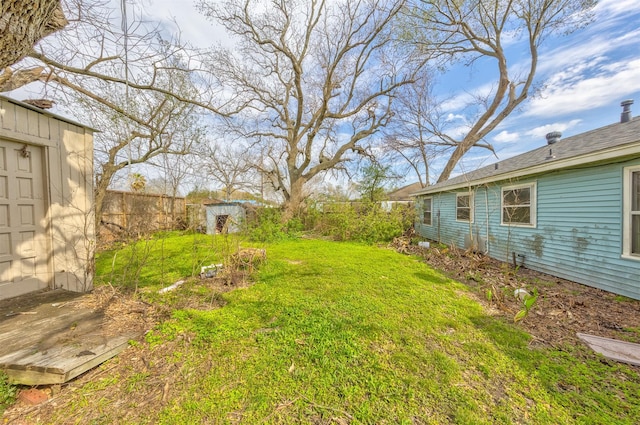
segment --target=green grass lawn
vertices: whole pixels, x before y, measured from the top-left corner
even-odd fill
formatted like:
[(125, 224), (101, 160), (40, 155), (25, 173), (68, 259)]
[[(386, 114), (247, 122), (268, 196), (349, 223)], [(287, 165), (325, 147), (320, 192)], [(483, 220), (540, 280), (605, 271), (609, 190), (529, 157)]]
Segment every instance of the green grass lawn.
[(221, 262), (226, 257), (237, 250), (241, 240), (232, 235), (215, 237), (210, 235), (176, 232), (157, 233), (136, 243), (123, 244), (98, 254), (96, 260), (96, 286), (110, 283), (115, 286), (127, 289), (139, 287), (154, 289), (174, 283), (178, 280), (197, 275), (200, 271), (201, 267)]
[[(206, 311), (181, 310), (147, 337), (151, 353), (163, 351), (154, 349), (189, 334), (189, 344), (179, 345), (171, 355), (149, 361), (174, 363), (181, 372), (164, 407), (146, 408), (144, 421), (151, 423), (347, 423), (394, 424), (431, 423), (490, 424), (503, 423), (558, 424), (573, 423), (596, 424), (637, 423), (640, 416), (640, 378), (636, 369), (602, 360), (581, 346), (567, 346), (560, 350), (530, 348), (530, 337), (515, 325), (488, 316), (462, 284), (449, 280), (415, 258), (377, 247), (315, 240), (282, 241), (267, 247), (268, 260), (255, 276), (256, 285), (222, 295), (227, 303), (222, 309)], [(162, 254), (152, 253), (139, 275), (139, 286), (158, 287), (158, 258), (165, 262), (164, 275), (168, 281), (190, 274), (194, 263), (208, 262), (221, 252), (210, 237), (167, 236)], [(104, 253), (98, 259), (99, 281), (111, 281), (110, 276), (125, 276), (118, 258), (127, 258), (123, 250), (113, 262), (114, 252)], [(106, 422), (117, 422), (118, 408), (103, 407)], [(142, 374), (136, 378), (141, 386), (149, 376)]]

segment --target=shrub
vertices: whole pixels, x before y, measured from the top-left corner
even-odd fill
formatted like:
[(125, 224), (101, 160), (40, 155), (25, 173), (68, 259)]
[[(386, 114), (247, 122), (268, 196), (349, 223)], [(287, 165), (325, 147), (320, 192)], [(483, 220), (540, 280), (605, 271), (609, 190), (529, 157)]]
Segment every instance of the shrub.
[(250, 240), (260, 242), (271, 242), (288, 238), (287, 228), (282, 224), (282, 210), (277, 208), (258, 208), (253, 216), (247, 219), (246, 226), (247, 235)]
[(314, 230), (324, 236), (328, 236), (334, 239), (344, 241), (348, 240), (371, 243), (380, 242), (388, 242), (404, 233), (414, 224), (414, 210), (411, 206), (403, 205), (395, 205), (388, 212), (377, 203), (359, 203), (355, 204), (345, 203), (337, 203), (324, 206), (323, 211), (319, 218), (315, 220), (316, 225)]
[(406, 205), (396, 205), (388, 211), (382, 208), (380, 203), (361, 203), (338, 202), (324, 205), (320, 208), (310, 204), (304, 214), (283, 222), (282, 210), (275, 208), (259, 208), (251, 217), (247, 219), (245, 229), (250, 240), (260, 242), (271, 242), (299, 237), (305, 232), (310, 232), (341, 241), (353, 241), (370, 243), (383, 242), (388, 242), (405, 233), (413, 225), (415, 212), (412, 206)]

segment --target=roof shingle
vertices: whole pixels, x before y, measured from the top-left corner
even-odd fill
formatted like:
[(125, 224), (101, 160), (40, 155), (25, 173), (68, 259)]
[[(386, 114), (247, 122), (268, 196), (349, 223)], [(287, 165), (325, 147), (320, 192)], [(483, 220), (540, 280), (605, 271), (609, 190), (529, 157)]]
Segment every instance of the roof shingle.
[[(521, 175), (527, 175), (527, 170), (546, 164), (553, 166), (553, 163), (558, 163), (558, 169), (563, 168), (563, 160), (585, 156), (585, 163), (593, 161), (592, 155), (615, 148), (636, 143), (640, 144), (640, 117), (636, 117), (625, 123), (616, 123), (563, 139), (551, 145), (545, 145), (533, 150), (449, 179), (443, 182), (427, 187), (413, 194), (416, 195), (435, 192), (464, 183), (468, 185), (481, 180), (497, 181), (508, 174), (521, 171)], [(640, 157), (640, 147), (637, 153)]]

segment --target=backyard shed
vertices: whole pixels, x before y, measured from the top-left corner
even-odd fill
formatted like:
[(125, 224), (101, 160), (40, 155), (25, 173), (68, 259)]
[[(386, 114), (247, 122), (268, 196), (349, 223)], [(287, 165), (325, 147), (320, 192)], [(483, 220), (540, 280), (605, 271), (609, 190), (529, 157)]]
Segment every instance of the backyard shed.
[(630, 118), (630, 101), (625, 101), (621, 122), (560, 140), (561, 134), (556, 132), (547, 134), (547, 144), (539, 148), (436, 184), (416, 192), (419, 219), (416, 225), (417, 232), (423, 237), (447, 244), (483, 252), (494, 258), (629, 297), (640, 299), (640, 118)]
[(245, 209), (242, 202), (215, 201), (205, 204), (206, 218), (206, 234), (233, 233), (240, 231), (241, 225), (244, 221), (246, 217)]
[(83, 292), (91, 289), (93, 280), (93, 258), (95, 243), (95, 231), (93, 209), (93, 129), (27, 104), (0, 96), (0, 300), (44, 289), (62, 288), (70, 291)]

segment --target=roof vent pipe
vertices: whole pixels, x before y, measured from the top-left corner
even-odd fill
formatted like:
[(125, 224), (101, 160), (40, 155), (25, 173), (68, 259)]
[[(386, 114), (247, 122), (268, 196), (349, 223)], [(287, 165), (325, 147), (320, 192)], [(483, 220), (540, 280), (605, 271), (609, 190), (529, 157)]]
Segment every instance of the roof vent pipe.
[(631, 120), (631, 111), (630, 106), (635, 102), (631, 99), (627, 100), (625, 100), (621, 102), (621, 107), (622, 105), (623, 109), (620, 122), (623, 123), (627, 122)]
[(562, 134), (563, 133), (559, 132), (555, 131), (556, 132), (551, 132), (547, 134), (546, 135), (546, 139), (548, 144), (551, 145), (555, 143), (561, 138)]

